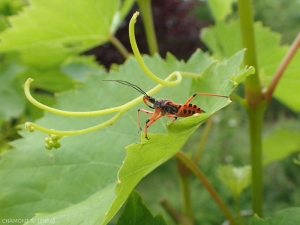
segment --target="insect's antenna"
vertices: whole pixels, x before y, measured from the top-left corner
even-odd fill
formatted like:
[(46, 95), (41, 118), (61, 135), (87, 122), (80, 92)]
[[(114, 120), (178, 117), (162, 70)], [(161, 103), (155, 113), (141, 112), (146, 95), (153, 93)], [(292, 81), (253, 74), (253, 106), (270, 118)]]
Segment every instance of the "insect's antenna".
[(146, 92), (141, 89), (141, 88), (136, 85), (135, 85), (123, 80), (102, 80), (105, 81), (112, 81), (120, 83), (124, 85), (130, 86), (134, 88), (136, 90), (143, 94), (143, 95), (148, 96)]

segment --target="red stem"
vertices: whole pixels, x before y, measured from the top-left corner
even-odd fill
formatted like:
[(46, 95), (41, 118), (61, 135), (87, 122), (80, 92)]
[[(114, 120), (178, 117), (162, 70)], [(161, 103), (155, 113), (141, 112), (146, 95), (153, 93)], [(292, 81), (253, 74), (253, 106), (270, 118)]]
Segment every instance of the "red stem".
[(291, 46), (289, 50), (281, 62), (278, 68), (275, 73), (273, 78), (266, 92), (266, 98), (269, 102), (271, 100), (273, 93), (278, 83), (284, 72), (300, 46), (300, 32), (298, 35)]

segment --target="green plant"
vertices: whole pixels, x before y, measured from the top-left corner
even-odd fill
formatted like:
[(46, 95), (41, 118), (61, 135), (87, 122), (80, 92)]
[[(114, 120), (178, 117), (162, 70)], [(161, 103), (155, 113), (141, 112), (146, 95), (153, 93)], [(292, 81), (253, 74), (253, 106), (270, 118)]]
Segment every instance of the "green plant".
[[(279, 64), (288, 48), (280, 45), (278, 36), (252, 20), (251, 0), (238, 1), (240, 24), (236, 21), (224, 22), (225, 17), (230, 13), (230, 1), (220, 4), (210, 0), (210, 6), (215, 14), (216, 25), (202, 31), (202, 39), (213, 53), (213, 57), (198, 50), (185, 63), (168, 53), (165, 60), (155, 53), (158, 49), (150, 11), (151, 1), (137, 0), (143, 16), (151, 56), (141, 56), (135, 40), (134, 23), (139, 13), (134, 13), (129, 26), (130, 41), (135, 57), (131, 57), (124, 46), (115, 36), (117, 29), (129, 11), (134, 1), (103, 0), (97, 2), (76, 0), (71, 3), (58, 0), (31, 0), (31, 5), (21, 14), (10, 19), (13, 26), (2, 33), (0, 49), (17, 76), (16, 83), (27, 80), (24, 87), (27, 99), (35, 106), (45, 111), (45, 115), (34, 123), (26, 122), (26, 128), (33, 134), (20, 130), (22, 138), (11, 143), (15, 151), (6, 150), (0, 164), (1, 190), (0, 213), (2, 222), (20, 223), (19, 218), (23, 223), (94, 224), (106, 224), (115, 216), (128, 197), (129, 199), (117, 224), (167, 224), (161, 215), (153, 217), (136, 192), (131, 192), (142, 178), (175, 155), (177, 159), (183, 203), (182, 213), (177, 212), (167, 201), (163, 205), (175, 221), (184, 224), (193, 224), (195, 216), (191, 206), (190, 177), (193, 173), (207, 190), (218, 207), (232, 224), (243, 224), (244, 220), (241, 213), (239, 199), (241, 193), (252, 182), (252, 198), (253, 216), (249, 224), (265, 224), (276, 221), (289, 214), (297, 222), (300, 208), (290, 208), (279, 212), (271, 220), (258, 219), (263, 216), (262, 171), (263, 165), (281, 159), (299, 147), (299, 132), (280, 131), (263, 141), (262, 134), (264, 112), (273, 95), (295, 111), (299, 111), (299, 100), (297, 96), (298, 66), (299, 55), (294, 55), (300, 44), (300, 35), (296, 38), (284, 60)], [(200, 97), (194, 101), (207, 112), (189, 117), (170, 124), (166, 119), (157, 121), (150, 129), (149, 140), (145, 139), (144, 134), (137, 135), (136, 106), (143, 107), (141, 96), (133, 90), (118, 84), (101, 82), (106, 78), (121, 79), (138, 85), (150, 95), (166, 96), (179, 103), (184, 101), (193, 93), (197, 91), (227, 95), (244, 108), (248, 116), (252, 174), (249, 166), (237, 168), (232, 165), (220, 166), (218, 172), (221, 179), (231, 191), (236, 205), (236, 216), (230, 212), (230, 205), (225, 203), (198, 165), (204, 144), (210, 129), (212, 115), (230, 103), (227, 99)], [(124, 65), (116, 66), (108, 72), (96, 64), (93, 58), (78, 54), (96, 45), (102, 44), (109, 40), (127, 59)], [(189, 136), (208, 119), (204, 134), (197, 152), (189, 153), (182, 149)], [(45, 100), (35, 100), (46, 94), (62, 91), (56, 98), (55, 108), (41, 103)], [(233, 92), (237, 85), (244, 82), (245, 98)], [(46, 152), (43, 145), (44, 132), (50, 136), (45, 139), (47, 149), (59, 148)], [(283, 139), (288, 139), (290, 144), (286, 146), (279, 145)], [(19, 55), (10, 58), (10, 51), (16, 51)], [(129, 216), (133, 211), (136, 218)], [(263, 160), (263, 150), (267, 157)], [(290, 83), (290, 78), (296, 82)], [(35, 113), (29, 113), (30, 118)]]

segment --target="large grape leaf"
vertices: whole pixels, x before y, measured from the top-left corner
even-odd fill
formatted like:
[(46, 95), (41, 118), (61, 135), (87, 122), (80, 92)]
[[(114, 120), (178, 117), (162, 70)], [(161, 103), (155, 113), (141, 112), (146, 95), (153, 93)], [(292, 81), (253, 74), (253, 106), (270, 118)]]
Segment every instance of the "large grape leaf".
[(247, 165), (248, 166), (239, 167), (235, 167), (231, 164), (227, 165), (223, 165), (219, 166), (218, 171), (218, 176), (221, 181), (227, 186), (233, 195), (235, 199), (239, 199), (238, 198), (243, 191), (251, 184), (251, 167)]
[(99, 70), (99, 68), (104, 68), (97, 63), (94, 56), (80, 56), (78, 57), (74, 57), (70, 58), (62, 65), (61, 70), (62, 72), (75, 79), (79, 81), (83, 81), (85, 78), (86, 74), (90, 74), (93, 73), (97, 74)]
[(9, 16), (15, 14), (20, 11), (22, 7), (26, 5), (26, 4), (27, 3), (22, 0), (1, 0), (0, 3), (0, 14), (2, 15)]
[(19, 65), (15, 62), (10, 62), (8, 63), (2, 63), (0, 66), (0, 117), (7, 121), (13, 118), (18, 118), (23, 111), (25, 107), (25, 99), (23, 95), (23, 92), (16, 78), (16, 75), (25, 69)]
[(69, 76), (65, 73), (61, 71), (61, 68), (57, 67), (53, 67), (46, 69), (41, 69), (32, 67), (28, 67), (24, 72), (19, 75), (20, 79), (26, 81), (25, 76), (26, 78), (30, 77), (37, 81), (30, 87), (37, 89), (48, 91), (51, 93), (55, 92), (59, 92), (71, 89), (79, 81), (77, 81)]
[(250, 222), (250, 225), (283, 225), (281, 224), (288, 225), (298, 225), (300, 220), (300, 208), (298, 207), (289, 207), (291, 208), (284, 209), (277, 212), (273, 217), (265, 219), (262, 219), (260, 218), (256, 215), (253, 216)]
[(135, 2), (135, 0), (123, 0), (119, 11), (115, 14), (112, 26), (111, 27), (111, 31), (114, 32), (115, 32), (120, 25), (122, 23)]
[[(157, 134), (149, 135), (150, 140), (143, 139), (143, 134), (141, 143), (136, 143), (126, 147), (127, 156), (118, 174), (119, 183), (116, 189), (116, 197), (111, 207), (105, 222), (108, 222), (112, 216), (116, 213), (132, 190), (139, 181), (150, 172), (173, 156), (181, 147), (186, 141), (190, 134), (196, 129), (212, 114), (228, 104), (228, 100), (217, 98), (201, 98), (201, 106), (207, 113), (189, 117), (176, 123), (172, 123), (167, 126), (167, 134)], [(253, 69), (240, 71), (239, 67), (242, 61), (243, 52), (239, 52), (226, 62), (213, 64), (203, 71), (197, 83), (198, 89), (204, 92), (212, 93), (216, 93), (216, 90), (223, 95), (229, 95), (236, 86), (237, 77), (253, 73)], [(194, 83), (192, 89), (196, 86)]]
[(276, 161), (280, 160), (295, 152), (300, 150), (300, 133), (296, 131), (282, 130), (278, 130), (273, 134), (265, 137), (263, 141), (263, 154), (264, 164), (267, 164)]
[[(24, 82), (30, 77), (36, 80), (31, 84), (31, 91), (39, 94), (34, 97), (39, 101), (40, 101), (49, 106), (53, 105), (55, 101), (54, 96), (50, 93), (65, 91), (75, 87), (75, 85), (84, 80), (87, 74), (93, 73), (98, 74), (102, 67), (97, 64), (93, 56), (77, 56), (68, 58), (59, 68), (53, 67), (46, 69), (41, 69), (29, 67), (22, 73), (18, 75), (18, 78)], [(32, 104), (27, 104), (27, 111), (31, 112), (29, 114), (32, 119), (36, 119), (43, 116), (43, 112)], [(22, 96), (23, 89), (21, 94)]]
[[(255, 36), (257, 55), (260, 76), (264, 85), (267, 86), (269, 85), (275, 72), (288, 49), (288, 46), (284, 46), (280, 45), (280, 35), (269, 30), (269, 28), (263, 27), (261, 23), (255, 23)], [(214, 53), (218, 58), (229, 57), (242, 48), (242, 44), (240, 34), (239, 21), (232, 21), (228, 23), (219, 22), (216, 26), (204, 29), (201, 33), (201, 38)], [(300, 52), (298, 51), (288, 66), (275, 90), (274, 96), (283, 103), (295, 111), (300, 111), (300, 99), (298, 96), (298, 90), (300, 83), (300, 78), (299, 74), (300, 68)]]
[(167, 224), (161, 214), (158, 215), (154, 217), (153, 216), (147, 207), (143, 204), (142, 199), (138, 192), (134, 190), (130, 195), (122, 213), (116, 225), (140, 224), (147, 225), (167, 225)]
[(78, 0), (69, 1), (61, 0), (30, 0), (29, 6), (21, 14), (11, 17), (10, 20), (12, 27), (4, 31), (1, 35), (0, 51), (20, 51), (25, 61), (36, 66), (46, 68), (60, 63), (69, 56), (79, 53), (97, 45), (100, 45), (108, 41), (110, 33), (115, 31), (110, 29), (112, 25), (114, 16), (118, 9), (120, 2), (119, 0), (103, 0), (99, 1), (89, 0), (84, 1)]
[[(43, 133), (37, 132), (32, 133), (22, 132), (23, 139), (13, 142), (14, 150), (5, 152), (0, 163), (0, 221), (4, 218), (15, 218), (32, 219), (28, 224), (37, 224), (44, 219), (51, 219), (57, 224), (105, 224), (114, 216), (129, 195), (136, 184), (147, 174), (174, 155), (180, 148), (191, 133), (209, 116), (229, 103), (227, 99), (214, 97), (197, 97), (194, 102), (198, 103), (207, 113), (181, 119), (175, 123), (169, 124), (166, 135), (166, 120), (159, 120), (149, 128), (149, 142), (141, 133), (141, 143), (139, 139), (136, 113), (137, 109), (145, 106), (140, 104), (126, 112), (114, 125), (95, 132), (79, 136), (70, 136), (61, 140), (62, 146), (59, 150), (49, 151), (44, 149)], [(129, 87), (116, 83), (101, 82), (106, 78), (126, 80), (138, 85), (146, 91), (153, 87), (155, 83), (147, 78), (143, 73), (134, 58), (130, 58), (124, 65), (120, 66), (118, 71), (111, 71), (109, 76), (103, 71), (87, 76), (84, 82), (75, 89), (61, 94), (57, 96), (57, 108), (66, 110), (83, 111), (103, 109), (123, 104), (141, 94)], [(180, 61), (169, 55), (165, 61), (156, 55), (152, 58), (145, 56), (145, 62), (155, 74), (165, 77), (175, 70), (199, 73), (199, 79), (193, 82), (193, 88), (198, 83), (198, 90), (209, 92), (216, 91), (220, 94), (229, 95), (237, 85), (236, 81), (241, 81), (240, 77), (250, 74), (254, 70), (238, 70), (243, 57), (243, 52), (239, 52), (228, 61), (218, 62), (198, 50), (187, 63)], [(69, 118), (47, 113), (37, 123), (46, 127), (65, 130), (79, 129), (98, 124), (111, 117), (110, 115), (90, 118)], [(180, 86), (164, 88), (153, 97), (161, 97), (172, 98), (175, 102), (182, 103), (190, 96), (191, 78), (184, 78)], [(126, 149), (127, 156), (124, 162), (125, 154), (124, 147), (130, 144)], [(117, 171), (122, 167), (117, 178)], [(144, 116), (142, 120), (148, 118)]]
[(236, 0), (208, 0), (207, 2), (214, 18), (216, 22), (217, 21), (221, 21), (225, 19), (227, 15), (231, 13), (232, 11), (232, 3)]

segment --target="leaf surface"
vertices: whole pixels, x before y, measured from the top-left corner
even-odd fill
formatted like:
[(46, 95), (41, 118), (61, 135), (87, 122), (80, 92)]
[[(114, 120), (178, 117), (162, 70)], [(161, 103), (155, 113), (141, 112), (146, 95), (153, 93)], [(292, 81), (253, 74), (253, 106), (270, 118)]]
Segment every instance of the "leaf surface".
[(242, 192), (242, 191), (250, 185), (251, 181), (251, 168), (250, 166), (238, 167), (233, 167), (233, 165), (222, 165), (224, 166), (219, 166), (218, 171), (218, 175), (220, 179), (230, 190), (236, 199), (237, 199)]
[(286, 157), (292, 153), (300, 150), (300, 133), (295, 131), (281, 130), (277, 130), (275, 133), (264, 138), (263, 143), (263, 154), (264, 158), (263, 160), (264, 164), (266, 164), (283, 159), (285, 157)]
[[(284, 46), (280, 45), (280, 35), (271, 31), (260, 23), (256, 23), (254, 27), (255, 29), (255, 36), (257, 56), (260, 76), (264, 85), (268, 87), (278, 66), (288, 50), (288, 46)], [(238, 21), (232, 21), (228, 23), (219, 22), (216, 26), (204, 29), (202, 32), (201, 38), (215, 54), (219, 58), (229, 57), (242, 48), (239, 24)], [(300, 111), (300, 99), (298, 96), (298, 89), (300, 85), (300, 78), (299, 74), (300, 66), (299, 62), (300, 60), (300, 52), (298, 51), (288, 66), (276, 88), (274, 93), (274, 97), (295, 111)]]
[(236, 0), (208, 0), (207, 2), (214, 17), (215, 21), (221, 21), (225, 19), (227, 15), (231, 13), (232, 11), (232, 3)]
[(25, 98), (23, 95), (23, 91), (16, 78), (16, 75), (24, 70), (21, 66), (14, 62), (10, 62), (1, 64), (0, 69), (0, 74), (1, 72), (0, 79), (0, 117), (7, 121), (11, 119), (19, 117), (23, 111), (25, 107)]
[(111, 27), (114, 15), (117, 11), (119, 6), (119, 0), (107, 0), (95, 1), (89, 0), (85, 1), (77, 0), (72, 1), (71, 5), (69, 1), (53, 0), (31, 0), (29, 5), (22, 14), (11, 17), (10, 22), (13, 26), (5, 31), (0, 35), (1, 40), (0, 51), (20, 51), (25, 62), (41, 68), (47, 68), (60, 63), (70, 56), (84, 51), (97, 45), (100, 45), (108, 41)]
[(130, 224), (132, 225), (136, 224), (151, 225), (167, 225), (166, 221), (163, 218), (160, 214), (154, 217), (153, 216), (147, 207), (143, 204), (142, 199), (137, 191), (133, 190), (129, 197), (121, 215), (117, 223), (117, 225), (126, 225)]
[(272, 217), (264, 220), (260, 218), (256, 215), (251, 219), (250, 225), (283, 225), (281, 224), (288, 225), (298, 225), (300, 220), (300, 208), (298, 207), (289, 207), (291, 208), (284, 209), (279, 211)]
[[(149, 135), (150, 140), (146, 140), (142, 134), (142, 139), (141, 143), (136, 143), (126, 147), (127, 156), (124, 161), (122, 166), (118, 174), (119, 183), (116, 189), (116, 197), (109, 211), (108, 216), (105, 222), (108, 222), (113, 215), (117, 212), (132, 190), (139, 181), (157, 167), (172, 157), (181, 148), (188, 138), (190, 134), (202, 124), (210, 115), (229, 104), (228, 99), (218, 98), (205, 98), (201, 97), (201, 106), (207, 113), (192, 116), (181, 120), (175, 123), (170, 123), (167, 127), (167, 134), (155, 134)], [(244, 74), (249, 74), (253, 73), (253, 69), (243, 70), (239, 70), (240, 64), (236, 64), (236, 60), (241, 62), (243, 57), (243, 52), (239, 52), (227, 61), (220, 63), (215, 62), (205, 69), (201, 74), (198, 81), (192, 81), (198, 83), (199, 90), (209, 93), (215, 93), (217, 89), (219, 94), (228, 95), (233, 91), (236, 86), (235, 83), (239, 76), (244, 76)], [(232, 66), (235, 65), (235, 71), (239, 73), (233, 73)], [(192, 89), (196, 86), (194, 82)], [(228, 71), (226, 70), (226, 66), (228, 66)]]
[[(228, 99), (223, 98), (198, 96), (192, 101), (202, 107), (207, 113), (193, 116), (179, 120), (166, 126), (168, 119), (161, 119), (149, 128), (149, 141), (144, 138), (143, 134), (138, 135), (136, 112), (138, 108), (146, 108), (142, 102), (123, 114), (121, 118), (113, 125), (89, 134), (68, 137), (61, 140), (62, 146), (59, 150), (47, 151), (44, 147), (44, 134), (37, 131), (33, 133), (21, 132), (23, 138), (12, 143), (15, 150), (7, 151), (0, 162), (0, 221), (4, 216), (11, 218), (32, 218), (31, 224), (38, 224), (39, 219), (53, 219), (58, 224), (105, 224), (109, 222), (125, 201), (137, 183), (147, 174), (174, 155), (181, 147), (193, 131), (213, 113), (229, 104)], [(192, 82), (190, 78), (184, 78), (181, 84), (175, 87), (165, 87), (153, 96), (169, 98), (178, 103), (184, 103), (190, 95), (191, 86), (199, 85), (199, 91), (216, 92), (228, 96), (238, 84), (234, 83), (246, 74), (253, 73), (253, 69), (245, 70), (239, 70), (240, 65), (235, 63), (243, 60), (243, 52), (239, 52), (229, 60), (221, 62), (216, 61), (198, 50), (187, 63), (177, 60), (170, 54), (164, 62), (159, 56), (149, 57), (144, 57), (145, 62), (153, 72), (164, 78), (175, 70), (193, 72), (199, 74), (199, 79)], [(141, 94), (131, 88), (115, 82), (102, 82), (103, 79), (123, 79), (140, 86), (143, 90), (147, 91), (155, 86), (154, 82), (148, 79), (143, 73), (134, 58), (130, 58), (116, 71), (111, 71), (109, 75), (102, 71), (88, 75), (84, 80), (82, 84), (78, 84), (75, 89), (57, 95), (57, 108), (64, 110), (85, 111), (104, 109), (124, 104)], [(98, 124), (113, 116), (105, 115), (101, 117), (84, 118), (64, 117), (47, 113), (44, 117), (38, 120), (37, 124), (50, 128), (65, 130), (81, 129)], [(142, 121), (146, 120), (147, 116), (142, 115)], [(197, 61), (202, 63), (200, 68)], [(127, 151), (128, 156), (124, 158)]]

